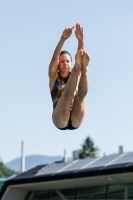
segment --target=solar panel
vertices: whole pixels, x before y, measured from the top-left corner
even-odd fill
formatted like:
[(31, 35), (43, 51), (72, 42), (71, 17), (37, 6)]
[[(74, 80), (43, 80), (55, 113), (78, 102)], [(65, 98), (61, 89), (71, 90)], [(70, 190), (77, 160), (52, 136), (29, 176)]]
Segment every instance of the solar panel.
[(116, 155), (112, 155), (96, 158), (88, 158), (77, 160), (71, 161), (73, 162), (59, 163), (54, 163), (45, 167), (44, 168), (44, 169), (37, 171), (39, 172), (35, 175), (37, 176), (46, 175), (50, 174), (51, 175), (55, 174), (64, 173), (72, 171), (76, 171), (85, 169), (101, 167), (105, 167), (116, 164), (120, 164), (133, 162), (133, 153), (129, 153), (127, 154)]
[(63, 163), (55, 163), (51, 166), (50, 166), (47, 168), (41, 171), (36, 174), (37, 176), (40, 175), (52, 174), (57, 173), (58, 169), (59, 170), (68, 164), (70, 163), (66, 163), (62, 162)]
[(119, 158), (121, 159), (116, 160), (113, 164), (120, 164), (133, 162), (133, 153), (128, 153), (124, 154), (120, 154), (123, 155)]
[(74, 163), (74, 164), (67, 168), (68, 169), (63, 170), (63, 172), (70, 171), (75, 171), (79, 170), (85, 165), (89, 163), (93, 160), (95, 160), (95, 158), (84, 158), (86, 159), (77, 160), (79, 161)]
[(87, 168), (92, 168), (105, 166), (105, 165), (117, 157), (117, 155), (109, 155), (111, 156), (106, 156), (99, 158), (101, 159), (95, 160), (97, 161), (85, 167), (84, 169)]

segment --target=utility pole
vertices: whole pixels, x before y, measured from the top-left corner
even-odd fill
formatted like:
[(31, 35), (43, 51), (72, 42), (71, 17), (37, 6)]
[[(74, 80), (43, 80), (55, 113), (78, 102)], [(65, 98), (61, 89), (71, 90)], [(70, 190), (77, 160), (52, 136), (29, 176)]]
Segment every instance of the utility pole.
[(21, 172), (24, 172), (25, 170), (25, 160), (24, 149), (25, 151), (24, 146), (24, 141), (22, 141), (21, 144)]
[(68, 162), (67, 161), (66, 150), (66, 149), (64, 149), (64, 163)]

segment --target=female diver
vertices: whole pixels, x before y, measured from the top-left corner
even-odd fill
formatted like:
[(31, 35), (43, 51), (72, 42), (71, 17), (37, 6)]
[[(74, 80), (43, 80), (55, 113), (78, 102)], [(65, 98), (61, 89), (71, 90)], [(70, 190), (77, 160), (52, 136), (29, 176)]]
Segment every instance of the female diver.
[[(66, 28), (63, 32), (59, 42), (56, 47), (51, 62), (49, 66), (49, 85), (54, 108), (52, 116), (53, 122), (56, 127), (61, 130), (68, 130), (66, 129), (72, 130), (77, 129), (81, 124), (84, 118), (86, 110), (85, 101), (85, 97), (87, 93), (89, 88), (88, 75), (88, 66), (90, 61), (90, 57), (88, 53), (84, 49), (84, 31), (80, 24), (76, 24), (75, 29), (75, 35), (78, 41), (78, 50), (75, 56), (75, 65), (71, 70), (72, 64), (72, 58), (69, 52), (65, 51), (61, 51), (65, 42), (72, 34), (74, 27), (70, 28)], [(78, 78), (79, 79), (78, 90), (77, 89)]]

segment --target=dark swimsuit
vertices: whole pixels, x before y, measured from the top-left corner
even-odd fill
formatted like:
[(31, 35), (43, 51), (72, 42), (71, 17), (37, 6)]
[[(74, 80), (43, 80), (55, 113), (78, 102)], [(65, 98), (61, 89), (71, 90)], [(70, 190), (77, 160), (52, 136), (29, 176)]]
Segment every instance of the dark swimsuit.
[[(68, 77), (64, 78), (62, 78), (59, 74), (58, 72), (58, 76), (54, 84), (53, 88), (51, 92), (51, 95), (53, 103), (53, 108), (55, 108), (57, 104), (59, 99), (64, 95), (65, 90), (67, 81), (69, 77), (70, 73), (69, 73)], [(72, 126), (71, 121), (71, 119), (69, 119), (68, 124), (67, 126), (63, 128), (59, 128), (57, 127), (58, 129), (63, 130), (68, 130), (66, 129), (72, 130), (76, 129), (76, 128)], [(71, 106), (70, 111), (72, 108)]]

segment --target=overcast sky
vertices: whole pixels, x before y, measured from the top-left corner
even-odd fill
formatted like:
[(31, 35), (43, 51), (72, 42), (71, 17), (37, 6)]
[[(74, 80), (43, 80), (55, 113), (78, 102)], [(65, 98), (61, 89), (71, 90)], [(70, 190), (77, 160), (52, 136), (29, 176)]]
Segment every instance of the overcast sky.
[[(80, 149), (84, 140), (88, 135), (92, 138), (96, 146), (101, 149), (101, 157), (104, 153), (108, 154), (117, 153), (119, 145), (124, 145), (124, 152), (133, 151), (133, 0), (94, 0), (73, 1), (51, 0), (48, 1), (44, 0), (5, 0), (1, 0), (0, 3), (0, 156), (4, 162), (6, 162), (20, 156), (21, 146), (21, 141), (25, 141), (25, 151), (26, 155), (31, 155), (35, 154), (52, 156), (57, 155), (62, 155), (65, 147), (67, 150), (67, 156), (71, 157), (73, 150)], [(85, 49), (90, 54), (91, 58), (89, 73), (90, 89), (86, 98), (87, 110), (85, 120), (79, 129), (72, 131), (63, 131), (59, 130), (53, 125), (51, 116), (53, 107), (49, 89), (48, 68), (53, 52), (59, 40), (62, 33), (65, 28), (74, 26), (76, 23), (80, 23), (84, 28), (85, 32)], [(64, 49), (70, 52), (73, 58), (74, 65), (74, 58), (77, 48), (77, 40), (73, 32), (73, 34), (70, 39), (66, 41)]]

